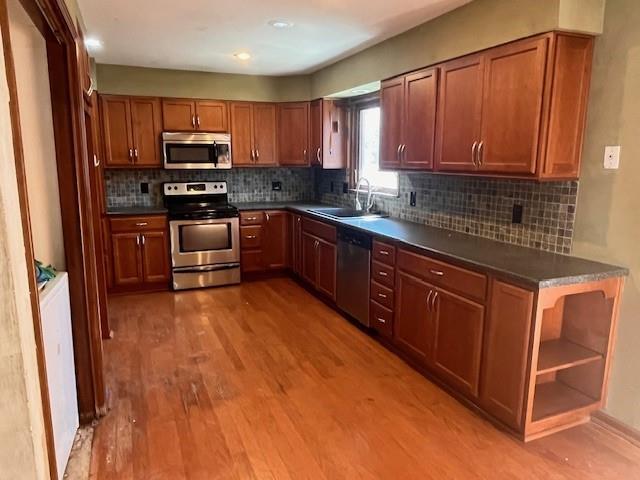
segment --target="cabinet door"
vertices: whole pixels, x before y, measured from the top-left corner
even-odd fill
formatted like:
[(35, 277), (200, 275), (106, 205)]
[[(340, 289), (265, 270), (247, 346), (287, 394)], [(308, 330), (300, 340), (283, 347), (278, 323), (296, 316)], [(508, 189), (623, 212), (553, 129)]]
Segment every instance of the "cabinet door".
[(539, 139), (543, 101), (544, 83), (548, 38), (540, 38), (489, 50), (485, 55), (485, 74), (483, 99), (481, 144), (479, 154), (480, 170), (502, 173), (534, 173), (539, 149)]
[(100, 96), (102, 120), (104, 134), (105, 156), (105, 166), (124, 166), (133, 164), (133, 144), (131, 128), (131, 108), (129, 98), (122, 96)]
[(295, 274), (301, 275), (302, 271), (302, 217), (299, 215), (294, 215), (293, 219), (292, 230), (292, 256), (293, 270)]
[(264, 225), (263, 248), (266, 267), (269, 269), (280, 269), (285, 268), (287, 264), (288, 246), (288, 236), (287, 213), (283, 211), (266, 211), (264, 215)]
[(163, 123), (163, 131), (192, 131), (196, 130), (196, 114), (195, 101), (188, 99), (163, 99), (162, 103)]
[(432, 302), (432, 311), (434, 322), (433, 366), (442, 378), (461, 392), (474, 397), (478, 395), (484, 321), (484, 306), (454, 294), (438, 289), (434, 294)]
[(161, 104), (159, 99), (155, 98), (149, 98), (139, 97), (130, 99), (132, 124), (132, 133), (135, 163), (140, 166), (161, 167), (162, 165), (160, 150), (160, 135), (162, 127), (161, 122)]
[(347, 148), (347, 131), (346, 127), (347, 117), (347, 111), (343, 105), (335, 101), (323, 100), (323, 112), (322, 160), (322, 164), (325, 169), (341, 169), (346, 168)]
[(402, 138), (404, 98), (404, 77), (400, 77), (382, 82), (380, 93), (380, 103), (381, 109), (380, 116), (380, 155), (379, 160), (380, 168), (387, 169), (396, 169), (400, 168), (400, 151), (402, 143)]
[(309, 104), (305, 102), (280, 104), (278, 110), (278, 153), (280, 165), (304, 166), (309, 164)]
[(518, 429), (522, 428), (527, 369), (527, 364), (533, 304), (533, 292), (494, 280), (492, 287), (490, 310), (485, 337), (485, 353), (482, 366), (483, 376), (483, 385), (481, 393), (482, 402), (487, 411), (514, 428)]
[(112, 258), (114, 286), (134, 285), (143, 283), (144, 279), (142, 268), (140, 237), (138, 233), (114, 233), (111, 237)]
[(431, 356), (433, 330), (427, 301), (430, 297), (429, 293), (436, 289), (432, 286), (402, 271), (398, 271), (397, 276), (396, 303), (396, 314), (394, 324), (394, 340), (398, 347), (425, 365)]
[(302, 232), (301, 239), (301, 275), (306, 281), (315, 286), (317, 283), (317, 248), (319, 242), (317, 238), (305, 232)]
[(275, 104), (261, 103), (257, 103), (253, 105), (253, 132), (254, 146), (256, 158), (255, 164), (260, 166), (277, 165), (276, 146), (276, 119), (277, 113)]
[(318, 253), (317, 260), (317, 289), (335, 301), (336, 295), (336, 282), (337, 248), (335, 244), (319, 239), (317, 249)]
[(158, 231), (154, 232), (146, 232), (141, 234), (142, 240), (142, 261), (144, 281), (148, 283), (164, 282), (169, 280), (169, 251), (167, 235), (165, 231)]
[(322, 165), (322, 161), (323, 153), (322, 149), (323, 137), (323, 100), (319, 99), (310, 103), (310, 161), (311, 165)]
[(196, 102), (196, 126), (199, 131), (212, 132), (229, 132), (228, 121), (228, 116), (227, 103), (223, 101), (206, 101), (202, 100)]
[(405, 80), (404, 127), (404, 146), (401, 152), (401, 168), (427, 170), (432, 170), (435, 144), (437, 86), (438, 78), (438, 69), (430, 69), (406, 76)]
[(484, 63), (482, 55), (473, 55), (446, 63), (441, 67), (440, 92), (438, 107), (438, 119), (436, 145), (435, 165), (437, 170), (446, 171), (475, 171), (476, 167), (474, 146), (478, 145), (480, 138), (482, 107), (482, 94)]
[(248, 165), (252, 165), (254, 161), (253, 152), (253, 132), (252, 128), (253, 120), (253, 108), (251, 103), (235, 102), (230, 104), (231, 116), (232, 162), (234, 166)]

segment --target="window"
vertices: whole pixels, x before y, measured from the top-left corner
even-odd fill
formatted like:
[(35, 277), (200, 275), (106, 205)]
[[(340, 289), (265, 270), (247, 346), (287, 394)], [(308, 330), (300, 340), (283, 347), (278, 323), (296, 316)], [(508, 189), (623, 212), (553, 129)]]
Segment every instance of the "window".
[(398, 176), (397, 172), (380, 171), (379, 166), (380, 122), (380, 108), (376, 101), (376, 104), (372, 104), (362, 107), (357, 110), (358, 133), (357, 144), (357, 165), (355, 179), (356, 182), (363, 177), (370, 181), (372, 190), (377, 193), (389, 195), (397, 196), (399, 191), (398, 182)]

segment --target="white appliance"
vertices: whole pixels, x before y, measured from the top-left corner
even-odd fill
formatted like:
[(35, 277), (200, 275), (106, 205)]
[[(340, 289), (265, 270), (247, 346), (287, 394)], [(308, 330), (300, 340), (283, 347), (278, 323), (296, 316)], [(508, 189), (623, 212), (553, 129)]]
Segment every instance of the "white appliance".
[(56, 462), (58, 478), (63, 478), (67, 463), (79, 424), (71, 320), (68, 276), (66, 272), (59, 272), (57, 276), (48, 283), (40, 293), (40, 304), (44, 350), (51, 410)]

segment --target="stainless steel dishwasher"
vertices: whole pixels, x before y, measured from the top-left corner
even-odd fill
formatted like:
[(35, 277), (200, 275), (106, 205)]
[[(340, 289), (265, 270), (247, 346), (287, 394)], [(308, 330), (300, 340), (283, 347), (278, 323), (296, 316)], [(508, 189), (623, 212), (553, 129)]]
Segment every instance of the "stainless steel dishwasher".
[(337, 304), (340, 309), (364, 325), (369, 327), (370, 266), (371, 252), (371, 237), (358, 231), (346, 228), (338, 228), (337, 274)]

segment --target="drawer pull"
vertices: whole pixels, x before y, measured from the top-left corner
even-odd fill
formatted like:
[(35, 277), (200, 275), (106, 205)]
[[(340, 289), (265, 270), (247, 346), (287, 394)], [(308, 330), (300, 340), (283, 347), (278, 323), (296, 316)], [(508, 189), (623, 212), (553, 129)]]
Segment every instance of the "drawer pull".
[(148, 222), (138, 222), (137, 221), (136, 226), (147, 226), (148, 224)]
[(388, 256), (390, 253), (388, 251), (384, 250), (380, 250), (379, 253), (382, 255)]
[(383, 324), (386, 324), (386, 320), (382, 318), (378, 317), (377, 320), (379, 322)]
[(255, 217), (246, 217), (247, 222), (248, 221), (252, 221), (257, 220), (257, 217), (253, 216)]
[(255, 239), (258, 237), (255, 235), (248, 235), (244, 237), (247, 239)]
[(387, 273), (383, 271), (379, 271), (378, 274), (383, 277), (387, 277), (388, 275)]
[(387, 297), (387, 295), (386, 294), (378, 293), (378, 297), (381, 298), (386, 299)]
[(431, 269), (429, 270), (431, 274), (439, 276), (444, 276), (444, 272), (442, 271)]

